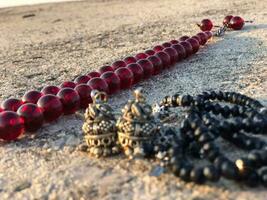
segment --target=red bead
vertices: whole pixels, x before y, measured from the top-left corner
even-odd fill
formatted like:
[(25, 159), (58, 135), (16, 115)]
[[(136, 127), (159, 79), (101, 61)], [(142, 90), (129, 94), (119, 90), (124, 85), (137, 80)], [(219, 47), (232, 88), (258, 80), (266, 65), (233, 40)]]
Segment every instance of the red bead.
[(189, 42), (185, 41), (181, 41), (183, 42), (180, 42), (180, 46), (181, 44), (184, 48), (186, 52), (186, 57), (187, 57), (193, 54), (193, 50), (192, 46)]
[(126, 63), (124, 61), (120, 60), (119, 61), (115, 61), (112, 65), (112, 67), (114, 71), (119, 68), (124, 67), (126, 67)]
[(203, 19), (200, 24), (199, 26), (202, 31), (209, 31), (213, 28), (213, 24), (211, 20), (209, 19)]
[(127, 89), (131, 87), (134, 81), (134, 76), (132, 72), (127, 68), (120, 68), (115, 71), (115, 73), (119, 76), (120, 80), (120, 84), (121, 82), (120, 87), (122, 89)]
[(185, 36), (180, 37), (178, 40), (181, 42), (186, 40), (190, 38), (190, 37), (185, 35)]
[(107, 82), (101, 78), (99, 77), (94, 77), (96, 78), (91, 78), (93, 79), (89, 80), (87, 84), (94, 90), (102, 91), (107, 93), (107, 94), (109, 93), (108, 86)]
[(233, 17), (232, 15), (229, 15), (225, 17), (223, 21), (223, 25), (224, 25), (230, 28), (229, 25), (230, 22)]
[(208, 35), (204, 32), (200, 32), (196, 35), (200, 38), (199, 44), (200, 42), (200, 45), (205, 45), (208, 39)]
[(200, 37), (196, 35), (195, 35), (190, 38), (192, 38), (196, 39), (200, 44), (202, 41)]
[(31, 103), (36, 104), (39, 99), (43, 94), (41, 92), (33, 90), (27, 92), (23, 95), (22, 100), (22, 102), (25, 103)]
[(0, 106), (0, 114), (3, 110)]
[(208, 39), (210, 39), (213, 35), (214, 34), (210, 31), (205, 31), (205, 35), (206, 34)]
[(152, 49), (156, 52), (162, 51), (164, 48), (163, 46), (159, 45), (156, 46)]
[(77, 79), (76, 77), (74, 81), (77, 85), (87, 83), (90, 79), (90, 77), (86, 75), (80, 75), (82, 76), (78, 76)]
[(166, 42), (161, 45), (165, 48), (168, 47), (170, 47), (172, 44), (170, 42)]
[(60, 88), (75, 88), (76, 86), (76, 84), (74, 82), (70, 81), (67, 81), (63, 82), (60, 86)]
[(109, 94), (113, 94), (119, 91), (120, 89), (120, 78), (113, 72), (105, 72), (105, 73), (101, 75), (101, 78), (106, 81), (106, 82), (108, 85), (109, 90)]
[(80, 99), (79, 95), (74, 89), (70, 88), (64, 88), (60, 90), (57, 95), (61, 101), (63, 106), (63, 111), (65, 115), (72, 114), (76, 112), (79, 109), (80, 105)]
[(178, 54), (178, 59), (180, 60), (186, 58), (187, 55), (186, 52), (185, 48), (180, 44), (176, 44), (172, 45), (172, 48), (174, 48)]
[(99, 77), (102, 75), (100, 73), (96, 71), (91, 71), (93, 72), (90, 72), (86, 75), (91, 79), (95, 77)]
[(137, 61), (137, 59), (136, 58), (132, 56), (127, 56), (129, 57), (124, 58), (124, 61), (127, 65), (132, 63), (136, 63)]
[(149, 78), (154, 74), (154, 70), (153, 65), (149, 60), (145, 59), (142, 59), (138, 61), (137, 64), (139, 64), (142, 68), (144, 72), (144, 77), (142, 78), (146, 79)]
[(200, 45), (198, 41), (199, 40), (197, 40), (193, 38), (188, 38), (190, 39), (185, 40), (191, 44), (193, 51), (193, 53), (196, 53), (199, 49)]
[(169, 42), (173, 45), (174, 44), (178, 44), (180, 42), (177, 40), (172, 40)]
[(243, 27), (245, 23), (243, 18), (242, 18), (238, 16), (233, 16), (235, 17), (231, 18), (230, 23), (230, 27), (235, 30), (241, 30)]
[(171, 47), (168, 47), (163, 50), (163, 51), (169, 55), (170, 57), (171, 64), (173, 64), (179, 60), (178, 54), (176, 50), (175, 49)]
[(149, 56), (156, 54), (155, 53), (155, 51), (150, 49), (148, 50), (146, 50), (145, 53)]
[(127, 64), (127, 68), (133, 73), (134, 79), (133, 84), (135, 84), (141, 81), (144, 77), (144, 71), (142, 67), (138, 64), (137, 63), (133, 63), (128, 65)]
[(44, 117), (45, 121), (50, 122), (51, 122), (59, 118), (63, 113), (63, 106), (60, 100), (57, 96), (50, 94), (46, 95), (45, 95), (40, 98), (37, 103), (38, 107), (42, 110)]
[(2, 102), (1, 107), (2, 110), (8, 111), (12, 111), (16, 112), (18, 109), (23, 103), (21, 100), (14, 98), (9, 98)]
[(99, 73), (101, 73), (102, 74), (108, 71), (113, 71), (113, 68), (110, 66), (102, 66), (101, 68), (100, 66)]
[(79, 94), (80, 100), (80, 108), (84, 109), (88, 107), (89, 103), (92, 103), (91, 93), (92, 89), (89, 85), (85, 84), (79, 84), (81, 85), (77, 85), (74, 90)]
[(152, 63), (154, 70), (154, 71), (153, 75), (157, 75), (158, 74), (162, 71), (163, 67), (162, 62), (160, 58), (154, 55), (150, 56), (146, 59), (148, 60)]
[(147, 54), (143, 53), (140, 53), (136, 54), (135, 58), (138, 60), (147, 58), (149, 56)]
[(24, 122), (22, 118), (15, 112), (11, 111), (4, 111), (0, 113), (0, 139), (2, 139), (8, 141), (15, 140), (24, 133)]
[(17, 112), (19, 116), (23, 118), (25, 127), (25, 130), (29, 132), (34, 132), (38, 130), (42, 126), (44, 122), (44, 118), (42, 110), (35, 104), (31, 103), (26, 103), (19, 108)]
[(162, 51), (158, 52), (154, 55), (156, 56), (161, 60), (163, 68), (164, 69), (168, 68), (171, 64), (170, 56), (166, 53)]
[(43, 95), (50, 94), (56, 95), (60, 89), (59, 87), (55, 86), (48, 86), (44, 87), (41, 91), (41, 93), (45, 94)]

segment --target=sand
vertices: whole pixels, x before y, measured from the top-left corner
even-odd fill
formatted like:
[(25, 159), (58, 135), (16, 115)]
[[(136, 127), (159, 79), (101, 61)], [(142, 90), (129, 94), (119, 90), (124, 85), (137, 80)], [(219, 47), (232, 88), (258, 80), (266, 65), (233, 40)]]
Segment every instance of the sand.
[[(20, 97), (29, 89), (39, 89), (48, 84), (58, 85), (65, 80), (71, 80), (78, 75), (97, 69), (101, 66), (151, 47), (156, 44), (188, 34), (193, 35), (199, 31), (195, 24), (204, 18), (210, 18), (219, 25), (226, 14), (240, 15), (249, 20), (254, 20), (254, 24), (248, 24), (244, 30), (228, 32), (223, 38), (214, 39), (191, 58), (177, 64), (174, 68), (137, 85), (143, 87), (150, 103), (158, 101), (164, 96), (175, 92), (192, 94), (211, 89), (240, 92), (258, 99), (267, 106), (267, 5), (264, 1), (242, 0), (233, 1), (209, 0), (198, 1), (160, 0), (143, 1), (135, 0), (92, 0), (84, 2), (74, 2), (7, 8), (0, 9), (0, 85), (0, 101), (9, 97)], [(16, 142), (10, 143), (0, 142), (0, 199), (104, 199), (170, 199), (205, 200), (209, 199), (266, 200), (267, 191), (261, 187), (252, 189), (224, 179), (215, 184), (211, 183), (203, 185), (187, 184), (170, 174), (164, 174), (156, 178), (150, 172), (156, 164), (147, 160), (137, 160), (129, 161), (125, 158), (119, 157), (100, 159), (90, 158), (76, 147), (83, 143), (81, 128), (83, 122), (77, 114), (59, 119), (54, 123), (46, 125), (33, 137), (28, 136)], [(118, 110), (131, 96), (133, 89), (121, 92), (110, 99), (112, 106)]]

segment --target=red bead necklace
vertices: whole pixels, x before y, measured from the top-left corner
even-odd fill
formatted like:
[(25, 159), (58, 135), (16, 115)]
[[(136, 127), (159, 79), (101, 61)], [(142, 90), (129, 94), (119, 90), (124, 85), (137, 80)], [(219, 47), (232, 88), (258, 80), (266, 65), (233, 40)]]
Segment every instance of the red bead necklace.
[(41, 92), (32, 90), (27, 92), (23, 95), (22, 100), (11, 98), (3, 101), (0, 107), (0, 139), (8, 141), (15, 140), (26, 132), (35, 132), (46, 122), (51, 122), (57, 119), (62, 115), (74, 114), (78, 109), (85, 109), (92, 100), (90, 94), (93, 89), (106, 92), (110, 95), (114, 94), (120, 90), (127, 89), (145, 79), (158, 74), (163, 70), (171, 67), (179, 61), (197, 53), (200, 47), (206, 44), (209, 39), (214, 35), (220, 36), (228, 28), (235, 30), (239, 30), (243, 28), (244, 24), (250, 21), (244, 21), (240, 16), (226, 16), (223, 22), (223, 28), (213, 33), (211, 31), (214, 26), (211, 20), (207, 19), (202, 20), (198, 25), (203, 32), (201, 32), (191, 37), (187, 36), (183, 36), (176, 40), (175, 39), (139, 53), (134, 56), (129, 56), (121, 60), (115, 62), (110, 66), (104, 66), (100, 68), (98, 72), (94, 71), (87, 74), (76, 77), (73, 81), (68, 81), (64, 82), (59, 86), (47, 86), (42, 89)]

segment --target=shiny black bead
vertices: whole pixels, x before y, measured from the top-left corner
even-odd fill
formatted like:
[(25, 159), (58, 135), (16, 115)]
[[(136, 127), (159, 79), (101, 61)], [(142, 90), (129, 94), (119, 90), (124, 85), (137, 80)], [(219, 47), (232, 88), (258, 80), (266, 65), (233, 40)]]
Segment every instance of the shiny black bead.
[(253, 151), (249, 153), (247, 157), (247, 159), (254, 165), (252, 166), (258, 167), (262, 165), (261, 156), (260, 152), (258, 151)]
[(217, 93), (215, 91), (211, 91), (210, 95), (210, 99), (213, 100), (215, 100), (217, 96)]
[(230, 108), (228, 106), (224, 106), (222, 109), (222, 113), (221, 113), (223, 117), (227, 118), (228, 116), (229, 118), (230, 112)]
[(214, 107), (212, 111), (215, 115), (216, 115), (220, 114), (221, 110), (221, 106), (220, 105), (216, 103), (215, 105), (214, 103)]
[(189, 164), (184, 166), (180, 169), (179, 177), (183, 180), (187, 182), (191, 181), (190, 180), (190, 174), (193, 167), (191, 167), (193, 166)]
[(207, 133), (200, 135), (199, 139), (198, 137), (198, 142), (203, 143), (210, 142), (208, 141), (213, 141), (214, 139), (214, 138), (211, 134)]
[(196, 183), (201, 184), (205, 182), (205, 177), (203, 173), (203, 168), (195, 168), (191, 170), (190, 177), (191, 181), (192, 181)]
[(190, 106), (193, 100), (192, 96), (188, 95), (184, 95), (183, 97), (182, 95), (181, 101), (181, 105), (184, 106)]
[(227, 178), (230, 179), (237, 179), (238, 177), (238, 169), (235, 164), (230, 161), (225, 161), (223, 162), (222, 162), (220, 167), (222, 175)]
[(220, 176), (219, 171), (213, 166), (212, 165), (204, 167), (203, 172), (204, 176), (209, 180), (215, 182), (219, 180), (220, 178)]
[(172, 101), (170, 102), (172, 102), (172, 106), (177, 107), (175, 106), (179, 106), (177, 99), (178, 97), (179, 99), (179, 95), (177, 94), (176, 94), (171, 97)]
[(230, 111), (233, 116), (238, 116), (240, 114), (239, 111), (239, 106), (235, 105), (231, 108), (231, 111)]
[(217, 91), (216, 93), (216, 97), (219, 101), (223, 100), (223, 92), (221, 91)]

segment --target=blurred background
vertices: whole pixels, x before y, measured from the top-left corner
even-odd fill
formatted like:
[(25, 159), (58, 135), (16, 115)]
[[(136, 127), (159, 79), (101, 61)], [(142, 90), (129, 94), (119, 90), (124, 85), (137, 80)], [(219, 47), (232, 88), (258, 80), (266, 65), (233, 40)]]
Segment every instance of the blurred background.
[[(13, 6), (28, 5), (34, 4), (45, 3), (58, 2), (69, 1), (71, 0), (0, 0), (0, 7), (9, 7)], [(77, 1), (79, 0), (75, 0)]]

